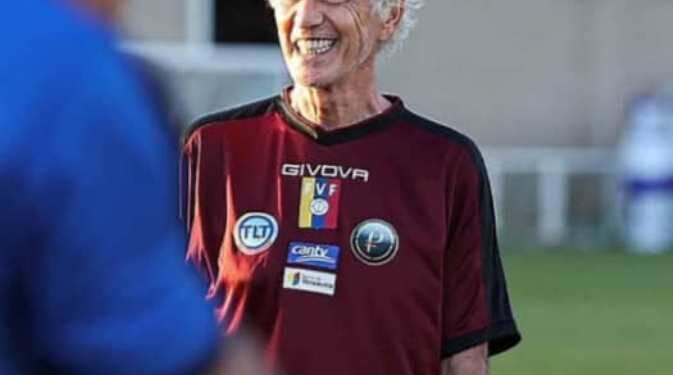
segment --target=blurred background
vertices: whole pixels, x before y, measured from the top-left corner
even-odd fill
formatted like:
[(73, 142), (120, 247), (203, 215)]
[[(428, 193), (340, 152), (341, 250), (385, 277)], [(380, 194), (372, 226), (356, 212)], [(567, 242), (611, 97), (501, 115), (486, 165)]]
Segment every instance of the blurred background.
[[(380, 80), (383, 90), (400, 95), (411, 109), (451, 126), (475, 139), (483, 150), (491, 178), (500, 235), (514, 303), (525, 338), (521, 347), (495, 360), (493, 374), (673, 374), (673, 260), (673, 0), (432, 0), (419, 12), (419, 22), (402, 51), (380, 63)], [(122, 17), (124, 32), (129, 38), (121, 48), (146, 60), (166, 88), (174, 118), (184, 126), (200, 114), (278, 93), (289, 82), (276, 41), (271, 13), (263, 0), (129, 0)]]

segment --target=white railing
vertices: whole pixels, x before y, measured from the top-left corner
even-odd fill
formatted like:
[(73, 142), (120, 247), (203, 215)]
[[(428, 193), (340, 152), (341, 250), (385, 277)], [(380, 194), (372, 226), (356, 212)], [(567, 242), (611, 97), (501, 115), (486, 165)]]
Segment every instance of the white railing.
[(182, 120), (187, 122), (204, 113), (246, 102), (279, 92), (288, 82), (289, 78), (278, 47), (261, 45), (222, 45), (190, 43), (154, 42), (128, 42), (120, 46), (124, 51), (144, 59), (159, 69), (164, 80), (164, 88), (170, 91), (180, 109)]
[(124, 42), (120, 48), (164, 67), (183, 72), (232, 73), (244, 73), (248, 72), (266, 74), (275, 74), (287, 78), (286, 70), (279, 47), (272, 45), (234, 44), (224, 44), (218, 45), (205, 43), (201, 44), (192, 43), (145, 41)]
[(615, 211), (615, 187), (616, 161), (615, 152), (610, 149), (588, 148), (543, 148), (533, 147), (511, 148), (491, 147), (483, 150), (491, 181), (499, 227), (506, 226), (502, 209), (507, 175), (516, 174), (531, 174), (537, 176), (537, 197), (531, 198), (531, 204), (535, 204), (538, 211), (536, 227), (538, 241), (545, 245), (554, 246), (561, 244), (566, 237), (570, 222), (568, 211), (570, 200), (570, 177), (574, 175), (597, 175), (601, 177), (601, 209), (606, 220), (610, 219)]

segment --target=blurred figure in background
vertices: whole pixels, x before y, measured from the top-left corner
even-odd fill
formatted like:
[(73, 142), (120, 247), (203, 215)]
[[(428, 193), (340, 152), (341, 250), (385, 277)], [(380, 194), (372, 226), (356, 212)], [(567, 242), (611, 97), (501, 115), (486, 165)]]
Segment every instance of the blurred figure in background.
[(649, 93), (636, 98), (629, 108), (627, 126), (619, 148), (619, 161), (623, 210), (624, 238), (631, 251), (644, 254), (659, 254), (673, 250), (673, 97), (663, 92)]
[(119, 1), (65, 1), (23, 0), (4, 3), (0, 18), (0, 130), (0, 182), (3, 205), (0, 220), (0, 374), (197, 374), (220, 370), (219, 339), (211, 309), (202, 299), (202, 285), (182, 261), (181, 252), (184, 242), (174, 209), (173, 173), (175, 158), (172, 140), (167, 138), (154, 108), (136, 77), (115, 49), (115, 40), (107, 22), (119, 7)]
[(382, 50), (393, 50), (410, 30), (414, 10), (421, 5), (417, 0), (271, 0), (283, 55), (294, 83), (278, 96), (206, 116), (196, 122), (185, 138), (186, 203), (184, 210), (190, 235), (188, 255), (211, 281), (210, 297), (222, 297), (218, 312), (229, 334), (249, 325), (259, 327), (271, 361), (278, 362), (292, 375), (411, 374), (487, 375), (488, 357), (516, 346), (520, 337), (512, 314), (497, 243), (491, 195), (487, 175), (479, 150), (468, 137), (409, 111), (397, 96), (382, 95), (376, 84), (376, 60)]

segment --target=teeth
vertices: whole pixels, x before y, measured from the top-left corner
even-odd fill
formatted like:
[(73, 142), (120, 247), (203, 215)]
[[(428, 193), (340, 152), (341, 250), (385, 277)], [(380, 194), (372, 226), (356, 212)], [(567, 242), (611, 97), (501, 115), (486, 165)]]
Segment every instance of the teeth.
[(336, 40), (326, 39), (303, 39), (296, 42), (296, 45), (301, 55), (316, 55), (323, 54), (327, 52), (336, 44)]

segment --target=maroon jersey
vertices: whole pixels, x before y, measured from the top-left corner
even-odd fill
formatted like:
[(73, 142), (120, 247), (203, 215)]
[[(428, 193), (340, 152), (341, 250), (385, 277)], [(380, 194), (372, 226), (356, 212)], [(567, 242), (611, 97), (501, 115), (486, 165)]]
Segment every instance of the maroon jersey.
[(383, 113), (347, 128), (327, 131), (308, 122), (294, 112), (283, 95), (205, 117), (195, 123), (185, 139), (183, 151), (185, 196), (184, 209), (190, 237), (188, 256), (210, 279), (210, 296), (219, 300), (218, 314), (227, 333), (249, 324), (262, 333), (269, 355), (291, 375), (384, 374), (388, 375), (439, 374), (441, 359), (487, 341), (491, 355), (511, 348), (520, 338), (511, 312), (496, 239), (491, 195), (484, 165), (476, 146), (465, 136), (410, 112), (397, 97), (387, 97), (394, 104)]

